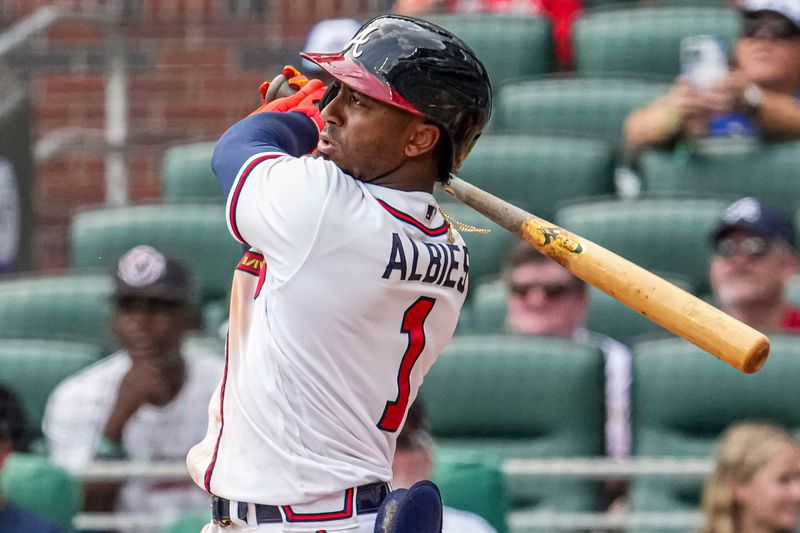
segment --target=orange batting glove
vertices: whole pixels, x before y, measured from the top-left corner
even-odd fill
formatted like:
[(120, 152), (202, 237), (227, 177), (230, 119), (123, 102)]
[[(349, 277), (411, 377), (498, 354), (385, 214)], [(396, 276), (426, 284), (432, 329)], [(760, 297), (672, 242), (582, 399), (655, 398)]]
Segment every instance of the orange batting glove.
[[(280, 93), (288, 90), (297, 91), (301, 89), (309, 80), (306, 76), (301, 74), (296, 68), (290, 65), (286, 65), (280, 75), (271, 81), (266, 81), (262, 83), (259, 89), (264, 104), (279, 97), (288, 95)], [(270, 88), (274, 89), (270, 95)]]
[(327, 89), (320, 80), (314, 79), (303, 83), (302, 87), (293, 95), (276, 99), (266, 103), (254, 111), (251, 115), (263, 112), (285, 112), (294, 111), (303, 113), (314, 121), (320, 131), (324, 127), (324, 122), (320, 114), (317, 104), (322, 98)]

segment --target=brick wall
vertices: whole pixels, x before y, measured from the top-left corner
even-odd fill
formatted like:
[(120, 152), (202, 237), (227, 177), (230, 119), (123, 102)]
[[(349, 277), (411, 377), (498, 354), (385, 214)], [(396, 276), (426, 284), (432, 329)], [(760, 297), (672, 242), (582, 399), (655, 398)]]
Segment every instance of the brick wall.
[[(130, 184), (128, 194), (132, 202), (156, 201), (159, 194), (159, 164), (165, 148), (175, 144), (215, 139), (232, 123), (259, 103), (258, 84), (274, 75), (284, 63), (294, 61), (309, 28), (317, 21), (327, 17), (348, 16), (363, 19), (386, 9), (386, 0), (121, 0), (113, 5), (123, 12), (120, 31), (124, 38), (129, 68), (129, 139), (127, 162)], [(8, 69), (28, 84), (35, 115), (35, 139), (62, 128), (104, 128), (105, 54), (105, 32), (86, 23), (63, 22), (7, 58)], [(101, 150), (84, 147), (72, 149), (35, 166), (34, 194), (35, 228), (31, 244), (34, 267), (45, 272), (67, 267), (68, 252), (66, 239), (69, 217), (76, 210), (105, 201), (105, 156)], [(0, 28), (5, 28), (50, 2), (42, 0), (0, 0)], [(60, 3), (83, 7), (105, 5), (109, 2), (74, 0)]]

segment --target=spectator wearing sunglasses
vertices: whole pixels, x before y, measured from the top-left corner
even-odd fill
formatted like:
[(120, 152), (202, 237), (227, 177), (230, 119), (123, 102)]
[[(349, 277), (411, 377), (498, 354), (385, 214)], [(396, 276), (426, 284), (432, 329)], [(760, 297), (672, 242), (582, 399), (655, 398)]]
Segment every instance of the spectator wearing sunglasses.
[(628, 150), (633, 153), (650, 146), (668, 145), (684, 137), (714, 136), (718, 137), (757, 136), (776, 138), (800, 137), (800, 19), (800, 0), (744, 0), (741, 4), (741, 33), (735, 44), (734, 57), (735, 66), (722, 80), (706, 88), (698, 87), (683, 75), (678, 78), (667, 95), (631, 113), (625, 123), (625, 140)]
[(800, 309), (791, 306), (786, 299), (787, 286), (790, 280), (798, 271), (798, 260), (794, 246), (795, 234), (791, 221), (779, 212), (751, 197), (744, 197), (727, 207), (711, 236), (713, 251), (710, 267), (710, 279), (715, 298), (722, 310), (757, 329), (769, 332), (786, 331), (800, 333)]
[(629, 399), (631, 355), (628, 348), (621, 343), (606, 336), (587, 330), (584, 324), (589, 302), (589, 294), (585, 283), (563, 267), (538, 252), (523, 242), (518, 242), (509, 252), (505, 260), (502, 275), (508, 292), (507, 303), (506, 330), (511, 334), (548, 336), (569, 338), (601, 349), (605, 357), (606, 389), (606, 447), (608, 455), (615, 458), (626, 457), (629, 452)]

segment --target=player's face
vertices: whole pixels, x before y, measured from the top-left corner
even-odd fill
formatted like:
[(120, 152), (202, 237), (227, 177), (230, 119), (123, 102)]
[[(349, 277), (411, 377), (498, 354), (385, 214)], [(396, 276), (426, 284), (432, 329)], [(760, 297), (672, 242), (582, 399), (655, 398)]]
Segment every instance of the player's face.
[(510, 273), (508, 284), (509, 292), (507, 308), (507, 323), (511, 333), (569, 337), (583, 321), (588, 301), (585, 289), (566, 269), (553, 262), (535, 262), (519, 266)]
[(800, 34), (790, 20), (776, 13), (761, 13), (745, 20), (742, 37), (737, 41), (736, 50), (737, 62), (742, 69), (747, 79), (764, 86), (780, 89), (786, 86), (793, 90), (800, 81), (800, 71), (796, 68), (800, 61)]
[(151, 298), (133, 297), (125, 297), (116, 302), (113, 323), (113, 328), (123, 348), (127, 350), (132, 359), (165, 358), (177, 356), (182, 338), (188, 327), (189, 317), (184, 307), (170, 302)]
[(317, 150), (322, 157), (332, 161), (345, 172), (362, 181), (369, 182), (376, 182), (400, 168), (406, 160), (405, 148), (408, 136), (418, 119), (410, 114), (383, 103), (353, 90), (343, 84), (338, 94), (321, 112), (325, 125), (321, 133)]
[(750, 305), (768, 306), (770, 303), (778, 305), (782, 300), (786, 286), (797, 270), (797, 261), (793, 254), (782, 243), (763, 239), (741, 230), (734, 230), (725, 235), (717, 244), (710, 266), (710, 279), (716, 297), (723, 308), (738, 307)]
[(794, 531), (800, 521), (800, 449), (792, 442), (785, 442), (771, 458), (757, 471), (750, 480), (735, 487), (734, 495), (742, 510), (742, 531), (769, 531), (773, 532)]

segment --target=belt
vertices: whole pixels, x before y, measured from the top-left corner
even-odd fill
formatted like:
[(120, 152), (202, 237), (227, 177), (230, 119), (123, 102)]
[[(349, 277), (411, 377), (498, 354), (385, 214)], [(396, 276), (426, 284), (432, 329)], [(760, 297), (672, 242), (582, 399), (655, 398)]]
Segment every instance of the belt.
[[(360, 486), (355, 489), (355, 509), (358, 514), (367, 514), (377, 512), (381, 504), (390, 491), (389, 485), (384, 481)], [(283, 517), (280, 507), (272, 505), (258, 504), (250, 504), (243, 502), (237, 502), (236, 516), (243, 521), (247, 520), (249, 506), (254, 505), (257, 524), (283, 522)], [(216, 496), (212, 496), (212, 518), (214, 524), (225, 527), (232, 524), (230, 500)], [(296, 515), (303, 518), (293, 520), (289, 515), (294, 515), (289, 506), (283, 506), (288, 521), (317, 521), (314, 515)], [(321, 514), (319, 520), (329, 520), (334, 519)]]

